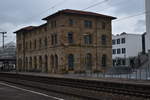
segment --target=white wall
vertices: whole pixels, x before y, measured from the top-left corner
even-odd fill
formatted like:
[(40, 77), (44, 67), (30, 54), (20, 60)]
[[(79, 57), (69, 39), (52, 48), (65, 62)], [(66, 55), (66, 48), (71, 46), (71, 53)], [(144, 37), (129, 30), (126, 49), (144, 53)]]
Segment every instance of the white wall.
[[(116, 44), (114, 45), (112, 45), (112, 49), (116, 49), (117, 50), (117, 49), (122, 48), (126, 48), (126, 43), (124, 44), (117, 44), (117, 39), (121, 38), (119, 39), (124, 38), (126, 38), (126, 36), (124, 35), (120, 36), (114, 36), (111, 38), (116, 40)], [(123, 54), (117, 54), (117, 51), (116, 51), (116, 54), (112, 55), (112, 57), (113, 59), (119, 57), (123, 58), (127, 55)], [(126, 51), (127, 53), (127, 50)]]
[(118, 57), (121, 58), (125, 58), (138, 56), (139, 53), (142, 52), (142, 36), (139, 34), (140, 35), (136, 34), (127, 34), (125, 35), (113, 36), (112, 39), (125, 38), (126, 39), (126, 43), (124, 44), (120, 44), (112, 45), (112, 49), (122, 48), (126, 48), (126, 53), (124, 54), (116, 54), (112, 56), (113, 58), (113, 59)]
[(150, 0), (145, 0), (146, 5), (145, 3), (146, 7), (146, 33), (147, 31), (146, 40), (146, 52), (147, 52), (149, 48), (150, 50)]
[(127, 45), (126, 43), (127, 47), (127, 56), (129, 57), (133, 57), (138, 56), (139, 53), (142, 52), (142, 36), (140, 35), (133, 35), (135, 34), (127, 36)]

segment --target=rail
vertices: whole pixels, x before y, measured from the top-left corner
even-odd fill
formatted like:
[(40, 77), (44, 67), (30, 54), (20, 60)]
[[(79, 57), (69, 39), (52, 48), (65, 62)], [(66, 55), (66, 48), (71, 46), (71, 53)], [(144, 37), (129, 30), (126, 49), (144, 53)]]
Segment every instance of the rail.
[[(28, 75), (18, 74), (0, 73), (0, 80), (6, 81), (9, 82), (18, 83), (20, 82), (21, 84), (26, 85), (27, 82), (24, 81), (26, 81), (36, 83), (44, 84), (45, 87), (42, 89), (48, 89), (48, 85), (53, 85), (58, 86), (69, 87), (71, 88), (89, 91), (94, 91), (95, 93), (102, 92), (111, 93), (126, 96), (132, 96), (146, 98), (150, 98), (150, 84), (146, 84), (132, 83), (128, 83), (113, 81), (106, 81), (82, 79), (72, 78), (55, 77), (37, 76)], [(68, 93), (80, 96), (87, 96), (82, 94), (76, 93), (70, 93), (70, 92)], [(92, 95), (88, 95), (87, 98), (92, 98)], [(40, 88), (37, 84), (36, 88)], [(93, 98), (99, 98), (94, 96), (93, 94)], [(63, 91), (64, 93), (67, 91)], [(32, 85), (31, 83), (30, 86)], [(53, 90), (55, 90), (54, 88)], [(29, 83), (28, 84), (29, 86)]]

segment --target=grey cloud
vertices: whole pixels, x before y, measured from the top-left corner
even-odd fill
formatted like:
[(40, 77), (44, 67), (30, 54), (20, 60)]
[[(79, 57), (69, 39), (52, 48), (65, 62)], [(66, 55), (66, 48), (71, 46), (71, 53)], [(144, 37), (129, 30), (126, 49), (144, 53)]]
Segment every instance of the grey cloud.
[[(24, 26), (31, 25), (38, 25), (42, 23), (41, 18), (42, 18), (51, 14), (58, 10), (65, 9), (78, 9), (80, 10), (98, 2), (102, 1), (104, 0), (64, 0), (64, 3), (63, 0), (0, 0), (0, 29), (2, 29), (8, 31), (10, 36), (9, 35), (7, 39), (8, 41), (12, 39), (12, 37), (16, 37), (15, 36), (12, 32)], [(119, 17), (123, 15), (128, 16), (138, 12), (144, 10), (144, 0), (109, 0), (109, 1), (105, 3), (89, 9), (87, 9), (87, 11), (91, 11), (101, 13), (112, 15), (119, 18)], [(123, 30), (125, 31), (129, 31), (131, 27), (124, 28), (124, 26), (119, 26), (123, 22), (118, 22), (120, 23), (114, 23), (115, 26), (117, 26), (117, 27), (113, 27), (115, 31), (119, 32)], [(138, 21), (133, 28), (135, 29), (135, 32), (140, 31), (140, 32), (144, 29), (138, 29), (142, 23), (141, 21)], [(62, 2), (62, 4), (59, 4), (59, 6), (53, 8), (46, 11), (45, 10), (60, 2)], [(132, 22), (131, 20), (128, 24), (130, 25)], [(42, 13), (40, 13), (44, 11), (46, 12)], [(144, 20), (142, 17), (141, 20)], [(105, 9), (107, 10), (102, 10)], [(120, 1), (120, 5), (119, 3)]]
[(135, 27), (134, 31), (137, 32), (145, 32), (145, 20), (138, 20), (136, 24), (135, 23)]
[[(114, 6), (115, 8), (114, 13), (116, 13), (118, 15), (125, 14), (123, 15), (133, 14), (144, 11), (145, 6), (144, 8), (145, 3), (144, 5), (144, 0), (116, 0), (116, 2), (110, 2), (109, 5), (111, 6), (112, 4), (112, 7), (115, 3), (118, 4)], [(110, 0), (113, 1), (115, 0)]]
[[(50, 3), (49, 5), (50, 1), (51, 0), (43, 0), (45, 1), (41, 0), (2, 0), (4, 1), (0, 1), (1, 2), (0, 5), (0, 10), (1, 8), (0, 13), (1, 11), (0, 16), (1, 16), (0, 18), (3, 19), (1, 22), (10, 22), (19, 24), (24, 23), (36, 21), (34, 20), (39, 16), (41, 15), (36, 16), (34, 15), (40, 14), (38, 13), (44, 10), (42, 9), (45, 9), (51, 5)], [(36, 18), (31, 18), (31, 17), (35, 17)]]

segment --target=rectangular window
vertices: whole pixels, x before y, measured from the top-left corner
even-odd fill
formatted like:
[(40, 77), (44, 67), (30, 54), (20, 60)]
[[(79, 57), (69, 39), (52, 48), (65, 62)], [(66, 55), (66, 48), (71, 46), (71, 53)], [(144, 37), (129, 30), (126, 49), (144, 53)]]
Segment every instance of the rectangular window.
[(18, 51), (20, 52), (22, 49), (22, 45), (20, 44), (18, 44)]
[(39, 42), (39, 47), (40, 49), (42, 45), (42, 41), (40, 37)]
[(121, 41), (122, 44), (126, 43), (125, 42), (125, 38), (122, 38)]
[(51, 37), (51, 43), (52, 45), (56, 45), (58, 42), (58, 41), (57, 37), (58, 39), (57, 34), (52, 34)]
[(107, 36), (106, 35), (102, 35), (101, 39), (102, 43), (102, 45), (106, 45), (107, 41)]
[(55, 28), (56, 26), (56, 20), (52, 20), (54, 21), (51, 21), (51, 28)]
[(57, 39), (58, 41), (57, 37), (57, 34), (54, 35), (55, 40), (55, 44), (59, 43), (58, 42)]
[[(54, 34), (52, 34), (51, 37), (51, 43), (52, 45), (56, 45), (58, 42), (58, 37), (56, 33)], [(46, 40), (47, 42), (47, 39)]]
[(92, 36), (90, 35), (86, 35), (85, 34), (84, 39), (85, 44), (92, 44)]
[(112, 45), (115, 45), (116, 44), (116, 40), (112, 40)]
[(105, 29), (106, 27), (106, 23), (104, 22), (102, 22), (102, 29)]
[(105, 67), (107, 66), (107, 56), (104, 54), (102, 57), (102, 66)]
[(46, 36), (44, 41), (45, 43), (45, 47), (47, 47), (47, 37)]
[(126, 49), (124, 48), (122, 48), (122, 54), (125, 54), (126, 53)]
[(51, 35), (51, 45), (54, 45), (54, 35)]
[(116, 54), (116, 49), (113, 49), (112, 52), (114, 54)]
[(92, 28), (92, 21), (86, 20), (85, 19), (84, 24), (85, 28)]
[(117, 54), (120, 54), (121, 52), (121, 50), (119, 49), (117, 49)]
[(74, 24), (74, 20), (73, 19), (69, 19), (69, 26), (73, 26)]
[(55, 28), (57, 23), (55, 19), (54, 24), (54, 26)]
[(47, 31), (47, 27), (44, 27), (44, 31), (46, 32)]
[(30, 40), (30, 49), (32, 49), (32, 42)]
[(117, 65), (121, 65), (121, 59), (118, 59), (117, 61)]
[(51, 28), (53, 28), (53, 21), (51, 21)]
[(28, 42), (26, 42), (25, 49), (28, 49)]
[(36, 49), (36, 40), (34, 40), (34, 49)]
[(68, 43), (73, 43), (74, 42), (73, 37), (73, 32), (68, 32)]
[(117, 65), (116, 64), (116, 60), (113, 60), (113, 66)]
[(120, 44), (120, 39), (117, 39), (117, 44)]

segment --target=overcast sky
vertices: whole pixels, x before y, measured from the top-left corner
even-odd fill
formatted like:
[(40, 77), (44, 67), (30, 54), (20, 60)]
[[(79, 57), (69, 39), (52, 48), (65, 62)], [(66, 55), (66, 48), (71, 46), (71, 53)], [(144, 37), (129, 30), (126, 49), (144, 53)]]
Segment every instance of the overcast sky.
[[(124, 32), (132, 33), (137, 34), (141, 34), (146, 31), (145, 30), (145, 16), (144, 14), (134, 17), (128, 17), (145, 11), (145, 7), (144, 0), (0, 0), (0, 31), (6, 31), (8, 32), (6, 40), (6, 42), (14, 41), (16, 40), (15, 36), (13, 32), (22, 27), (30, 25), (39, 25), (45, 22), (40, 20), (41, 19), (59, 10), (66, 9), (75, 9), (80, 10), (86, 8), (90, 6), (98, 3), (101, 2), (100, 4), (85, 10), (99, 13), (113, 16), (118, 18), (118, 20), (114, 20), (113, 23), (112, 28), (113, 34), (118, 34)], [(1, 34), (0, 36), (0, 45), (2, 44), (1, 41), (2, 41)]]

